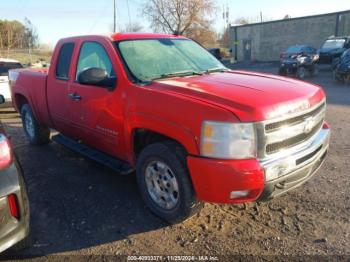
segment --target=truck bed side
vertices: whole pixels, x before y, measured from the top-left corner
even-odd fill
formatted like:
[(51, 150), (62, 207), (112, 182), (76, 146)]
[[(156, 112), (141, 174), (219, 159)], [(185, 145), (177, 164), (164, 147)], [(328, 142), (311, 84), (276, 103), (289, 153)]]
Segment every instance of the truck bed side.
[(47, 91), (46, 89), (47, 85), (48, 69), (21, 69), (19, 70), (10, 70), (9, 77), (11, 88), (12, 97), (13, 105), (19, 113), (24, 103), (29, 103), (32, 109), (34, 114), (39, 122), (50, 127), (51, 123), (47, 102)]

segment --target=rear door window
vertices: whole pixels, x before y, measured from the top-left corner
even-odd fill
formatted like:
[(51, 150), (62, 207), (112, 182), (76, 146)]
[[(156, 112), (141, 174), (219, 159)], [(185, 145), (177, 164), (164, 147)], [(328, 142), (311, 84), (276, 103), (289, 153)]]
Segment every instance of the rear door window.
[(69, 76), (69, 70), (71, 62), (72, 56), (74, 49), (74, 43), (65, 43), (61, 47), (57, 62), (56, 71), (56, 76), (58, 79), (67, 80), (68, 80)]

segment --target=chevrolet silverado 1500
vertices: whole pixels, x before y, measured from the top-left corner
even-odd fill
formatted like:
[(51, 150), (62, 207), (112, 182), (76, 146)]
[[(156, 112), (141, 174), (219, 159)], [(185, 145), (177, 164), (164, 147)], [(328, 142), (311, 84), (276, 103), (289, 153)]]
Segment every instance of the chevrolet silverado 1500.
[(267, 74), (229, 70), (197, 43), (181, 36), (156, 34), (118, 34), (108, 36), (89, 36), (73, 37), (60, 40), (55, 48), (50, 69), (22, 69), (9, 71), (14, 106), (21, 114), (25, 132), (31, 144), (47, 144), (50, 140), (50, 128), (60, 132), (51, 139), (63, 144), (124, 174), (136, 172), (137, 181), (143, 200), (156, 215), (172, 223), (186, 219), (198, 211), (202, 206), (203, 201), (231, 204), (267, 200), (297, 187), (313, 176), (324, 160), (328, 149), (330, 130), (325, 120), (326, 105), (324, 92), (319, 86), (296, 80)]

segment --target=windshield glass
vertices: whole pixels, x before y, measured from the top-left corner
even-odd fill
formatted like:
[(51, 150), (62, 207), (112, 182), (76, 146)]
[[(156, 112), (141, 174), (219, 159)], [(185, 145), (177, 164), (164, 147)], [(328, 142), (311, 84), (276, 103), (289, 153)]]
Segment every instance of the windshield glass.
[(303, 46), (292, 46), (288, 48), (286, 52), (289, 53), (297, 53), (302, 52), (303, 48)]
[(329, 40), (325, 40), (327, 41), (323, 44), (322, 48), (343, 48), (345, 41), (345, 39), (333, 39)]
[(191, 75), (213, 70), (222, 70), (226, 69), (216, 58), (198, 44), (190, 40), (184, 39), (144, 39), (140, 40), (131, 40), (123, 41), (118, 43), (119, 49), (128, 67), (135, 77), (143, 81), (147, 81), (159, 78), (169, 77), (179, 75)]

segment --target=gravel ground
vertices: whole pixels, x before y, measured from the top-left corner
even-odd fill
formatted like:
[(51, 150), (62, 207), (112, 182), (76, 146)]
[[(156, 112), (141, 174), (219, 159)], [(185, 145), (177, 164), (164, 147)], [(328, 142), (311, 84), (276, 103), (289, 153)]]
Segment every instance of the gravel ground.
[[(46, 146), (40, 147), (30, 146), (25, 139), (19, 118), (14, 115), (2, 114), (3, 121), (11, 138), (24, 170), (31, 204), (31, 241), (27, 248), (17, 253), (11, 249), (2, 255), (18, 255), (45, 259), (50, 258), (60, 260), (63, 256), (84, 255), (84, 259), (98, 259), (100, 255), (205, 255), (209, 256), (232, 255), (263, 255), (268, 260), (275, 260), (277, 255), (284, 255), (281, 258), (342, 260), (350, 261), (350, 181), (349, 177), (350, 161), (350, 87), (334, 82), (331, 73), (325, 67), (316, 78), (307, 80), (324, 86), (328, 98), (328, 108), (327, 119), (332, 127), (332, 136), (330, 150), (326, 162), (314, 178), (301, 187), (285, 195), (266, 203), (254, 203), (243, 205), (220, 205), (206, 204), (204, 209), (196, 216), (181, 224), (169, 226), (151, 214), (144, 205), (138, 193), (134, 176), (120, 176), (92, 161), (84, 158), (53, 142)], [(245, 66), (251, 70), (277, 73), (277, 68), (267, 65)]]

